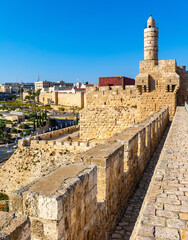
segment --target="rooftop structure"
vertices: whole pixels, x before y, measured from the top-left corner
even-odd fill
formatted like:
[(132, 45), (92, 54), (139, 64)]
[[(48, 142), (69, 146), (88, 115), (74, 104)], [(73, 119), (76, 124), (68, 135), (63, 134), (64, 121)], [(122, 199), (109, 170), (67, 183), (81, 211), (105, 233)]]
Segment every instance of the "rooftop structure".
[(125, 86), (130, 85), (135, 85), (135, 81), (134, 79), (120, 76), (116, 76), (118, 77), (99, 77), (99, 87), (106, 86), (122, 86), (123, 88), (124, 90), (125, 88)]

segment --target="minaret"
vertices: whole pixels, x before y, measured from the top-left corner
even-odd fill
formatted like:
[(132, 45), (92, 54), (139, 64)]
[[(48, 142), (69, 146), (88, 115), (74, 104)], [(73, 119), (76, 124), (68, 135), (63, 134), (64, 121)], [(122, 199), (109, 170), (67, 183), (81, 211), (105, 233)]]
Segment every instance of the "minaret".
[(144, 60), (158, 60), (158, 28), (155, 27), (155, 21), (152, 16), (150, 16), (147, 22), (147, 28), (144, 29)]

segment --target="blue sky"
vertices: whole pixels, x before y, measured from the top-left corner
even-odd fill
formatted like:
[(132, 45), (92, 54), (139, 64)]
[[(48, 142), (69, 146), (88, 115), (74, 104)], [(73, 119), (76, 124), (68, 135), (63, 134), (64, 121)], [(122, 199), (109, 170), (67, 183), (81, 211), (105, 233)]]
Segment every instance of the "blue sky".
[(188, 7), (187, 0), (182, 0), (180, 3), (174, 0), (168, 1), (163, 0), (154, 1), (148, 0), (144, 1), (108, 0), (74, 0), (70, 1), (60, 0), (0, 0), (0, 83), (9, 82), (33, 82), (37, 80), (38, 72), (41, 80), (76, 82), (77, 77), (81, 82), (98, 83), (98, 76), (125, 76), (135, 78), (139, 70), (139, 60), (143, 60), (143, 31), (147, 20), (151, 13), (158, 24), (159, 28), (159, 59), (177, 59), (178, 65), (188, 65), (188, 16), (187, 18)]

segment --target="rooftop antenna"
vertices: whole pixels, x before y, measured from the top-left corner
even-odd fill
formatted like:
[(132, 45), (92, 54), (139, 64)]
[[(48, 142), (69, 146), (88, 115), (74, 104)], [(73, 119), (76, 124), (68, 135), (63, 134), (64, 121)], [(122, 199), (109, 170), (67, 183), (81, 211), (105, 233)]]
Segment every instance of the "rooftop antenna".
[(40, 78), (39, 77), (39, 71), (38, 74), (38, 78), (37, 82), (39, 82)]

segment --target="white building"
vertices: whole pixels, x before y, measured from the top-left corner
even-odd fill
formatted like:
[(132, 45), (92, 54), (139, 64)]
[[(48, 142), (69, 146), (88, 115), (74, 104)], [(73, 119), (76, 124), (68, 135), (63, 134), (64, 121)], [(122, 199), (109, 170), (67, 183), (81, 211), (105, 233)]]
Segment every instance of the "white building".
[(1, 84), (0, 85), (0, 92), (5, 93), (11, 93), (11, 87), (9, 85)]
[(39, 90), (45, 88), (43, 89), (47, 89), (52, 86), (53, 86), (53, 83), (49, 81), (44, 80), (46, 81), (41, 81), (35, 82), (35, 91)]

